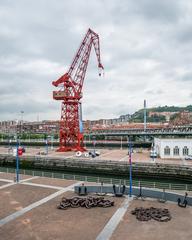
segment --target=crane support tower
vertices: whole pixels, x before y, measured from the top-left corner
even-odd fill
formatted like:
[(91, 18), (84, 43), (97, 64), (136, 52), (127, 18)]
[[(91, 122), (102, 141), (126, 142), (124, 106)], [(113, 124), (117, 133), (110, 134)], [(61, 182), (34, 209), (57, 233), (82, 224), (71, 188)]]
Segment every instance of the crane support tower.
[(89, 28), (76, 54), (68, 71), (62, 76), (57, 80), (51, 83), (56, 87), (60, 87), (58, 91), (53, 91), (53, 99), (62, 101), (61, 111), (60, 130), (60, 145), (57, 151), (61, 152), (72, 151), (80, 151), (82, 152), (86, 150), (83, 143), (83, 131), (81, 103), (80, 101), (82, 97), (82, 89), (86, 72), (90, 54), (92, 46), (94, 46), (95, 51), (98, 63), (99, 75), (101, 77), (101, 71), (104, 69), (100, 59), (100, 52), (99, 35), (90, 29)]

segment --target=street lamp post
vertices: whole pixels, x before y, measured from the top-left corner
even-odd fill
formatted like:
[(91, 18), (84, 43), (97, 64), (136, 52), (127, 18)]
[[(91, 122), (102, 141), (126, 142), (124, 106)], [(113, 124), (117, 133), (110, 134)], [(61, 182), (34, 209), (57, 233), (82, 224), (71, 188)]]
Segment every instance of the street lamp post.
[(17, 138), (16, 151), (16, 181), (18, 184), (19, 180), (19, 156), (18, 152), (19, 148), (19, 143)]
[(48, 139), (46, 137), (45, 144), (46, 155), (48, 155)]
[(86, 142), (87, 138), (85, 134), (84, 136), (84, 145), (86, 149), (87, 145), (86, 147)]
[(51, 138), (51, 150), (53, 150), (53, 146), (54, 136), (52, 131)]
[(94, 149), (93, 150), (95, 156), (95, 148), (96, 142), (96, 138), (97, 137), (93, 136), (93, 145)]
[(96, 141), (95, 139), (93, 143), (94, 145), (94, 156), (95, 154), (95, 149)]
[(8, 155), (10, 152), (10, 131), (8, 134)]
[(130, 139), (129, 140), (129, 195), (131, 198), (132, 194), (132, 145)]

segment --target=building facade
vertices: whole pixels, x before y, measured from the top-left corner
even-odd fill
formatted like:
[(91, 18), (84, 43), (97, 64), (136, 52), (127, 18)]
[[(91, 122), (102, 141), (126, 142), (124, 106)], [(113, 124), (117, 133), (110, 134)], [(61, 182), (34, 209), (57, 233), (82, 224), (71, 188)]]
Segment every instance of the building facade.
[(187, 156), (192, 155), (192, 139), (183, 138), (171, 139), (159, 138), (155, 138), (154, 141), (154, 147), (157, 153), (157, 156), (161, 158), (172, 159), (181, 159), (186, 157)]

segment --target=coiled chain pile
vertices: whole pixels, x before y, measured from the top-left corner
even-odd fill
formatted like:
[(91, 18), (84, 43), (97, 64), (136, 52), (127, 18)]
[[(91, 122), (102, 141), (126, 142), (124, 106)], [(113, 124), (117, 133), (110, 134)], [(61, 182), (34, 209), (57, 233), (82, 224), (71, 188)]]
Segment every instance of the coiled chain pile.
[(171, 216), (169, 210), (167, 209), (156, 208), (152, 207), (148, 208), (144, 208), (140, 207), (141, 208), (134, 208), (136, 209), (130, 212), (134, 215), (136, 215), (136, 218), (140, 221), (148, 221), (152, 219), (153, 219), (160, 222), (166, 222), (171, 220)]
[(105, 197), (94, 197), (88, 196), (90, 197), (79, 197), (67, 198), (63, 197), (58, 207), (56, 208), (65, 210), (71, 207), (73, 208), (84, 207), (88, 209), (94, 207), (105, 207), (103, 208), (114, 206), (114, 202), (106, 199), (103, 198)]

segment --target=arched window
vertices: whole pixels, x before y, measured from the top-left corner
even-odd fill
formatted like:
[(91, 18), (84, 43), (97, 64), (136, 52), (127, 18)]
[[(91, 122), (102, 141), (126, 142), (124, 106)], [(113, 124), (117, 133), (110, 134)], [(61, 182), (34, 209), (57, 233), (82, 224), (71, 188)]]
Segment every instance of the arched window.
[(164, 149), (164, 155), (170, 155), (170, 150), (169, 146), (166, 146)]
[(189, 154), (189, 150), (187, 146), (184, 146), (183, 151), (183, 155), (188, 155)]
[(179, 155), (179, 148), (180, 147), (176, 146), (175, 147), (173, 150), (173, 154), (175, 155)]

